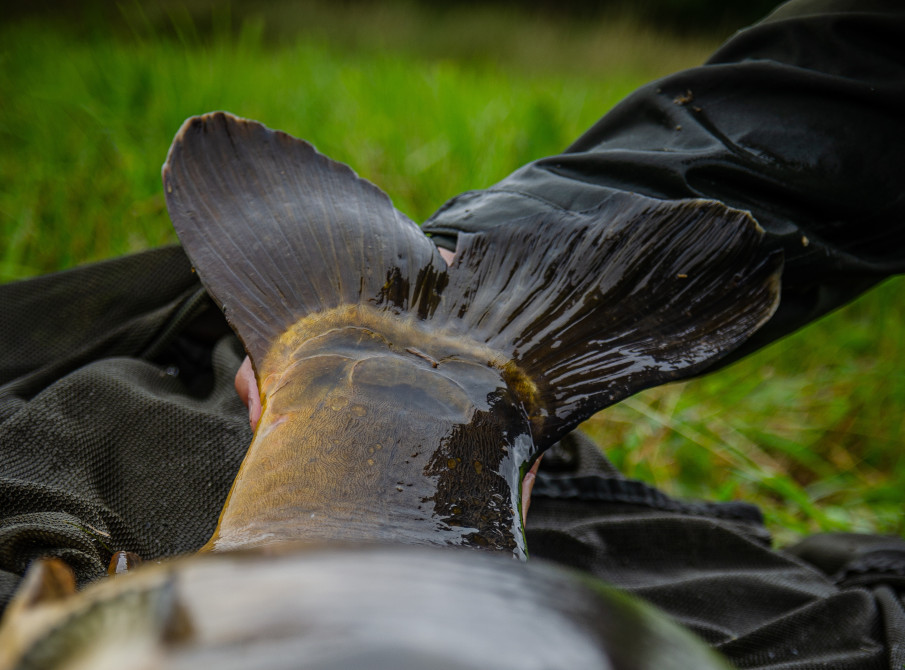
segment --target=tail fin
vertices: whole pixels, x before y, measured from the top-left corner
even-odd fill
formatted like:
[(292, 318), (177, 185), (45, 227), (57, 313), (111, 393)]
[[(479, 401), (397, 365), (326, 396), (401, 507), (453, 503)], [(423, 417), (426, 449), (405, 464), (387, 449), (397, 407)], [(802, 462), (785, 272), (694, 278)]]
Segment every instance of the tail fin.
[(186, 120), (174, 140), (162, 171), (168, 209), (175, 229), (208, 290), (224, 312), (257, 366), (263, 361), (270, 344), (301, 317), (344, 304), (357, 304), (369, 299), (380, 300), (390, 309), (406, 309), (415, 304), (423, 312), (432, 304), (433, 283), (445, 275), (446, 264), (418, 226), (393, 207), (387, 195), (345, 166), (318, 153), (309, 143), (220, 111)]
[(415, 224), (395, 209), (384, 193), (348, 168), (317, 153), (310, 144), (220, 111), (186, 121), (174, 141), (162, 172), (172, 221), (201, 278), (245, 344), (258, 373), (271, 344), (302, 317), (346, 304), (367, 303), (451, 329), (498, 352), (533, 421), (536, 442), (543, 448), (595, 412), (642, 389), (700, 372), (743, 342), (772, 315), (779, 298), (780, 255), (766, 253), (760, 244), (763, 232), (749, 215), (712, 201), (695, 200), (667, 202), (629, 195), (610, 200), (597, 211), (518, 221), (460, 239), (457, 258), (449, 272), (435, 248)]
[(663, 202), (634, 195), (612, 200), (593, 213), (564, 214), (557, 219), (524, 220), (461, 238), (443, 306), (449, 316), (461, 318), (461, 329), (509, 357), (532, 389), (523, 393), (535, 427), (536, 442), (549, 445), (588, 416), (640, 390), (700, 372), (740, 344), (771, 316), (778, 303), (781, 254), (766, 254), (760, 245), (763, 232), (749, 214), (707, 200)]

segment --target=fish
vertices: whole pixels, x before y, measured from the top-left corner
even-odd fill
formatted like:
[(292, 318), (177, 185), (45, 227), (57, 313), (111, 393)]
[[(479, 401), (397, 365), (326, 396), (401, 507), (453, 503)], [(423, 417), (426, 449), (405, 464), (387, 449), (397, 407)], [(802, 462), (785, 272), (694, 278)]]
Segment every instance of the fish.
[(111, 576), (76, 593), (73, 571), (57, 558), (32, 563), (0, 623), (0, 670), (142, 667), (375, 668), (674, 668), (726, 669), (726, 661), (656, 610), (583, 574), (526, 557), (520, 482), (543, 452), (590, 415), (644, 388), (700, 373), (740, 344), (769, 319), (778, 302), (782, 255), (763, 250), (762, 231), (748, 214), (705, 200), (665, 202), (639, 196), (612, 197), (592, 211), (564, 212), (515, 220), (478, 234), (461, 234), (453, 263), (448, 266), (428, 237), (378, 188), (301, 140), (221, 111), (186, 120), (170, 148), (162, 177), (173, 226), (202, 281), (245, 346), (253, 366), (264, 409), (211, 540), (198, 553), (153, 564), (119, 551), (111, 565)]
[(100, 581), (75, 594), (73, 573), (58, 559), (42, 559), (31, 566), (0, 627), (0, 670), (115, 670), (126, 667), (160, 670), (197, 667), (318, 670), (439, 668), (443, 669), (556, 670), (607, 668), (614, 670), (727, 670), (730, 666), (700, 641), (654, 609), (614, 589), (541, 561), (523, 563), (490, 553), (427, 546), (281, 543), (258, 547), (190, 555), (140, 567), (125, 574)]
[(633, 194), (612, 195), (587, 212), (558, 211), (512, 220), (481, 233), (460, 235), (451, 266), (419, 226), (393, 206), (388, 195), (345, 165), (320, 154), (310, 143), (223, 111), (189, 118), (175, 136), (162, 171), (167, 208), (175, 230), (200, 279), (240, 339), (252, 361), (263, 412), (205, 553), (294, 541), (382, 542), (470, 547), (527, 558), (520, 481), (543, 452), (591, 415), (641, 390), (702, 372), (750, 337), (773, 313), (779, 300), (782, 256), (763, 247), (763, 231), (749, 213), (703, 199), (664, 201)]

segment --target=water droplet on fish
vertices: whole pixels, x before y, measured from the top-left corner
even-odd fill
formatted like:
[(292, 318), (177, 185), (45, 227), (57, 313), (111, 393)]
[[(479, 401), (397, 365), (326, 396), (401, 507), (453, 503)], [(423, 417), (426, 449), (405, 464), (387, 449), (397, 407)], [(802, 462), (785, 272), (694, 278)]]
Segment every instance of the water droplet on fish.
[(369, 466), (373, 466), (374, 464), (374, 460), (372, 459), (367, 459), (367, 463)]
[(367, 414), (367, 410), (364, 406), (355, 404), (351, 408), (352, 413), (356, 416), (362, 417)]
[(334, 396), (329, 399), (328, 403), (330, 408), (335, 411), (339, 411), (346, 407), (348, 403), (348, 398), (341, 396)]

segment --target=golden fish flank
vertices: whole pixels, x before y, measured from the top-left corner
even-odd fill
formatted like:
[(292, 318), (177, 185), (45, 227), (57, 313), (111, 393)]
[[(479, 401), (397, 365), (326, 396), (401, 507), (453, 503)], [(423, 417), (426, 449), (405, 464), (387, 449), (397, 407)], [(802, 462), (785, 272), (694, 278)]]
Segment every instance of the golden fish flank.
[[(527, 402), (513, 395), (504, 378), (505, 363), (488, 364), (500, 356), (464, 338), (430, 337), (417, 322), (405, 323), (363, 305), (336, 315), (311, 315), (281, 339), (265, 359), (265, 370), (283, 370), (266, 375), (261, 385), (264, 409), (253, 443), (221, 519), (211, 549), (235, 547), (234, 537), (245, 539), (256, 529), (268, 528), (266, 540), (289, 537), (366, 539), (488, 546), (523, 553), (516, 516), (519, 468), (501, 467), (504, 461), (531, 446)], [(469, 472), (452, 472), (462, 460), (481, 463)], [(385, 503), (388, 491), (397, 493), (391, 504)], [(412, 353), (414, 343), (428, 351)]]
[(510, 222), (478, 234), (461, 235), (454, 263), (449, 268), (428, 238), (379, 189), (301, 141), (223, 112), (189, 119), (176, 136), (163, 171), (168, 209), (178, 234), (202, 281), (242, 340), (253, 362), (264, 407), (256, 433), (207, 549), (218, 550), (290, 539), (346, 539), (479, 546), (526, 555), (520, 512), (520, 479), (540, 453), (594, 412), (644, 388), (694, 374), (735, 348), (768, 319), (777, 304), (781, 258), (760, 248), (762, 231), (748, 214), (705, 200), (665, 202), (628, 194), (609, 199), (596, 210)]

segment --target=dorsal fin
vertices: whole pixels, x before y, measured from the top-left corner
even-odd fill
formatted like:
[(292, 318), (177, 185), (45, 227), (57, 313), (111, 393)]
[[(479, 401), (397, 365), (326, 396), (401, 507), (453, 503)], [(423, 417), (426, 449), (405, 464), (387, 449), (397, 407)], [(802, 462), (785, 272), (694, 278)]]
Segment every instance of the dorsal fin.
[(747, 213), (705, 200), (660, 201), (634, 195), (613, 198), (595, 211), (536, 217), (499, 226), (484, 233), (461, 236), (443, 309), (460, 318), (462, 331), (509, 357), (534, 386), (528, 399), (537, 441), (550, 444), (592, 414), (640, 390), (698, 373), (741, 344), (772, 315), (778, 303), (782, 254), (766, 254), (760, 245), (763, 231)]
[(445, 272), (445, 263), (418, 226), (393, 207), (387, 195), (343, 165), (320, 154), (308, 143), (222, 111), (187, 119), (174, 140), (162, 171), (168, 209), (175, 229), (205, 285), (239, 335), (257, 368), (263, 361), (271, 343), (301, 317), (345, 304), (354, 304), (377, 297), (384, 308), (400, 310), (419, 303), (424, 310), (434, 280)]

